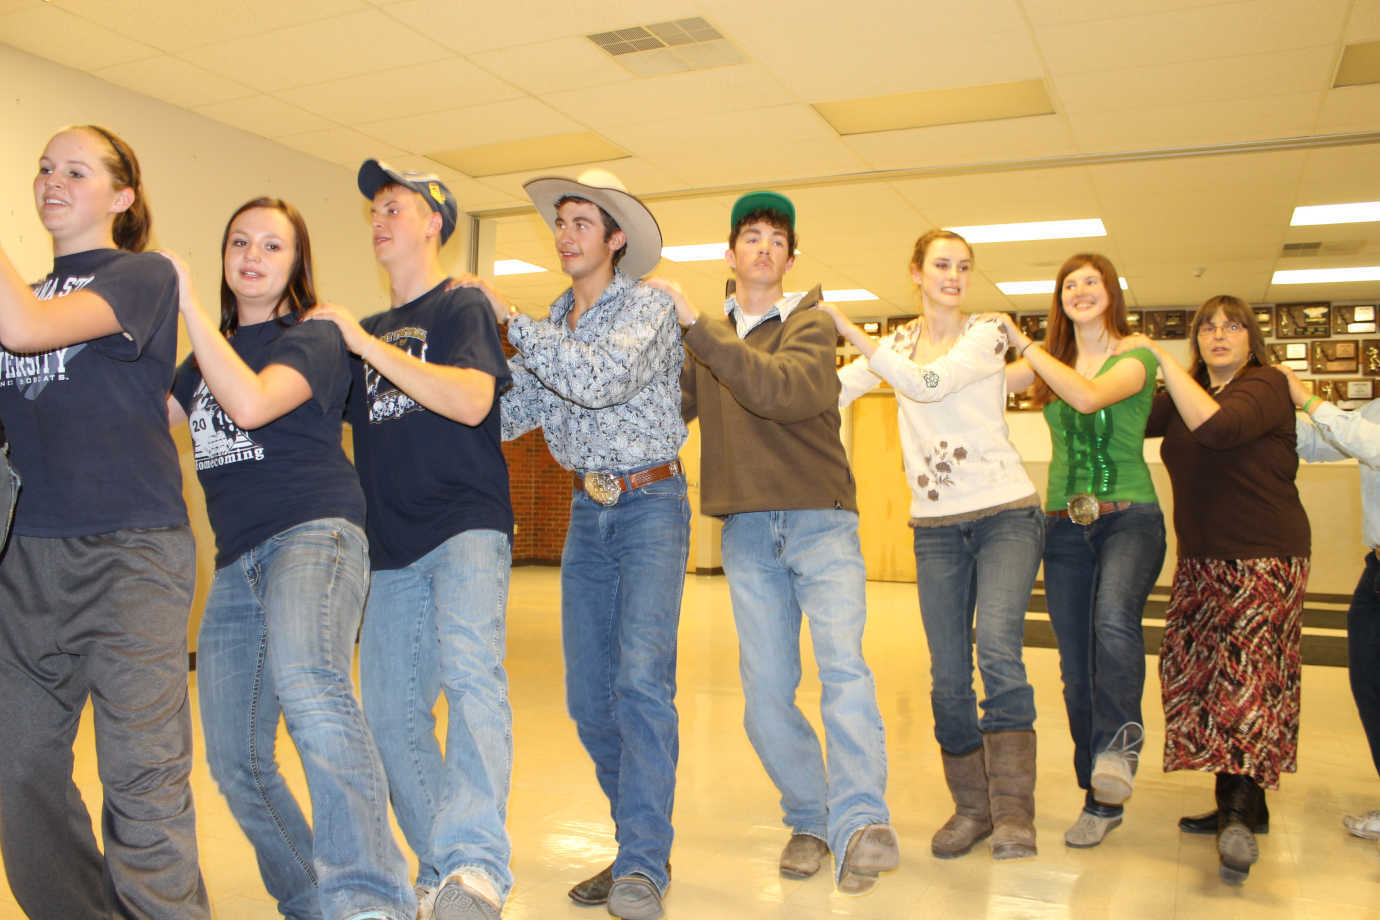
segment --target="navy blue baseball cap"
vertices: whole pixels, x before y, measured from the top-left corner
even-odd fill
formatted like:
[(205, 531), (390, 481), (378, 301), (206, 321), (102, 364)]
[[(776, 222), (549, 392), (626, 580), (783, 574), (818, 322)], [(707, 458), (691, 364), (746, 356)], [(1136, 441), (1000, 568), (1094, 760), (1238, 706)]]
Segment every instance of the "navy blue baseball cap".
[(410, 189), (421, 195), (431, 209), (442, 217), (442, 225), (440, 240), (443, 246), (453, 233), (457, 224), (458, 214), (458, 204), (454, 195), (439, 177), (432, 173), (397, 171), (378, 159), (365, 160), (359, 169), (357, 182), (360, 190), (366, 198), (372, 200), (379, 189), (389, 184), (396, 184)]

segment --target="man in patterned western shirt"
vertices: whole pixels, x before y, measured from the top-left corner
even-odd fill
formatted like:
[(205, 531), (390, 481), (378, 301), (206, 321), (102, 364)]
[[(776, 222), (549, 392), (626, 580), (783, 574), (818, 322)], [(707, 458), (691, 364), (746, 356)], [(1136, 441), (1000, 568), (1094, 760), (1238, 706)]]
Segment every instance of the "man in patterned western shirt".
[(626, 920), (654, 920), (662, 915), (661, 899), (669, 883), (672, 809), (678, 751), (678, 719), (674, 703), (678, 620), (690, 536), (685, 477), (676, 456), (688, 433), (680, 412), (683, 351), (674, 308), (668, 295), (637, 281), (660, 259), (661, 235), (652, 214), (611, 175), (595, 171), (572, 179), (533, 179), (524, 187), (554, 232), (557, 252), (573, 286), (558, 298), (543, 321), (520, 314), (486, 283), (469, 280), (484, 290), (518, 353), (510, 361), (514, 382), (501, 401), (505, 441), (541, 426), (553, 458), (575, 474), (570, 522), (562, 557), (562, 615), (568, 706), (612, 809), (619, 848), (614, 864), (570, 890), (571, 899), (584, 904), (608, 903), (608, 913)]

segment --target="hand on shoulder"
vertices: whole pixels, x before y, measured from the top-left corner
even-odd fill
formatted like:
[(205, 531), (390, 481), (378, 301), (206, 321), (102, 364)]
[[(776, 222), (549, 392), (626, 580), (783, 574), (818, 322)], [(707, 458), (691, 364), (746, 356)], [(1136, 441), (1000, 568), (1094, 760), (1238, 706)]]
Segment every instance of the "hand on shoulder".
[(1137, 348), (1145, 348), (1158, 356), (1158, 349), (1153, 340), (1143, 334), (1137, 333), (1122, 338), (1116, 345), (1113, 354), (1118, 355), (1123, 355)]

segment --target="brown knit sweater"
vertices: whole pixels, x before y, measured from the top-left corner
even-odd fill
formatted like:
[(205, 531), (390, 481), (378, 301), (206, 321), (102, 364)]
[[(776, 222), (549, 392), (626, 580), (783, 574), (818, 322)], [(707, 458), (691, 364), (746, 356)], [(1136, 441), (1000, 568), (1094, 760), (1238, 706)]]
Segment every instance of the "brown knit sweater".
[(1236, 559), (1306, 556), (1310, 554), (1310, 525), (1295, 484), (1297, 468), (1295, 416), (1285, 377), (1271, 368), (1248, 366), (1216, 396), (1221, 410), (1190, 433), (1166, 392), (1157, 396), (1147, 424), (1146, 437), (1164, 436), (1160, 452), (1171, 479), (1179, 557), (1189, 558)]
[(835, 363), (836, 330), (829, 315), (811, 308), (818, 300), (813, 291), (782, 321), (775, 317), (763, 321), (740, 340), (731, 316), (720, 319), (704, 315), (684, 333), (688, 353), (682, 373), (683, 416), (687, 422), (698, 416), (701, 427), (701, 513), (717, 516), (743, 512), (832, 508), (857, 511), (855, 485), (840, 438), (839, 385)]

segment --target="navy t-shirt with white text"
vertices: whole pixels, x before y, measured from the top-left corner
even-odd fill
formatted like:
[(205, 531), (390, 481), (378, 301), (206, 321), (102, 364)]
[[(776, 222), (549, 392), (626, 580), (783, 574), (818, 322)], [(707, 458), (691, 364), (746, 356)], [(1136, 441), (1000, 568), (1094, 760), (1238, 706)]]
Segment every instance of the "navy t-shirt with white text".
[(507, 467), (501, 449), (500, 394), (512, 382), (492, 311), (481, 292), (466, 287), (447, 292), (444, 282), (411, 302), (364, 319), (362, 326), (371, 334), (425, 362), (479, 370), (495, 377), (494, 405), (478, 426), (465, 425), (423, 408), (366, 363), (352, 359), (352, 383), (347, 416), (353, 430), (356, 465), (368, 505), (367, 528), (372, 569), (397, 569), (411, 564), (453, 536), (466, 530), (489, 529), (512, 535), (513, 521)]
[(334, 323), (316, 321), (294, 324), (290, 318), (239, 327), (229, 341), (236, 353), (255, 373), (274, 363), (293, 368), (307, 380), (312, 395), (300, 406), (257, 429), (243, 430), (227, 415), (207, 386), (192, 356), (178, 368), (172, 393), (188, 416), (197, 474), (205, 492), (208, 514), (217, 542), (216, 568), (222, 567), (274, 535), (296, 525), (318, 519), (340, 517), (364, 528), (364, 502), (357, 475), (343, 452), (342, 416), (350, 382), (348, 352)]
[(166, 403), (173, 376), (177, 346), (178, 280), (170, 261), (157, 254), (98, 249), (56, 257), (51, 273), (33, 289), (41, 301), (83, 290), (97, 294), (109, 305), (123, 331), (39, 354), (15, 354), (0, 350), (0, 410), (11, 445), (11, 457), (24, 482), (16, 506), (14, 533), (26, 536), (60, 538), (95, 535), (130, 528), (162, 528), (187, 524), (177, 453), (169, 431)]

